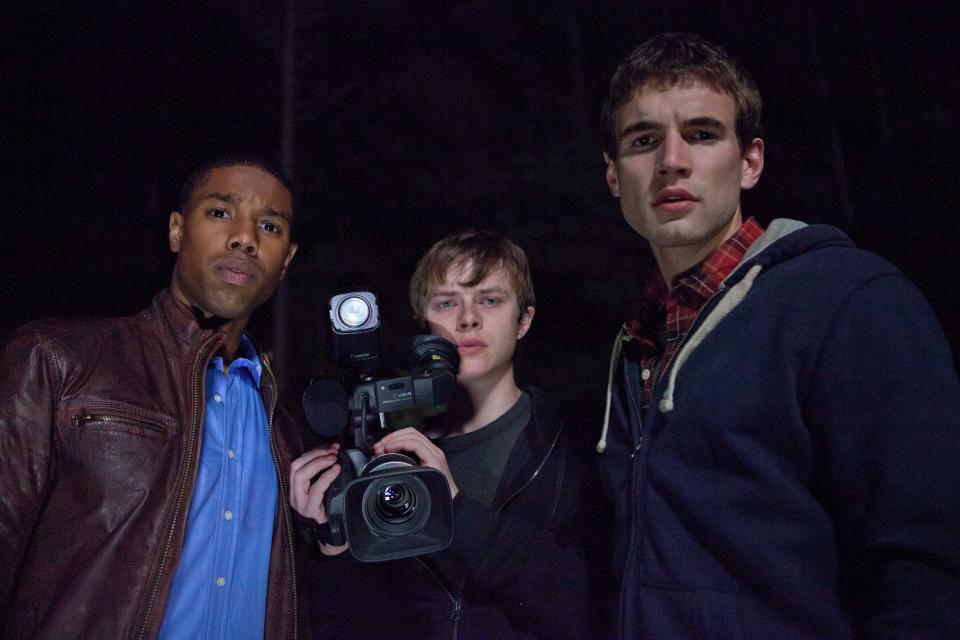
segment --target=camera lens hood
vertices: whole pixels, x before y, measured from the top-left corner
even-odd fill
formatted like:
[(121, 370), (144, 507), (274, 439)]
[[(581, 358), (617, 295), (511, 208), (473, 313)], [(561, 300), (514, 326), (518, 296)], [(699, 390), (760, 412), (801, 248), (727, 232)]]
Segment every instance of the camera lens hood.
[(359, 475), (361, 477), (380, 472), (396, 470), (412, 467), (417, 467), (418, 463), (409, 455), (397, 452), (392, 452), (379, 455), (372, 458), (364, 465)]

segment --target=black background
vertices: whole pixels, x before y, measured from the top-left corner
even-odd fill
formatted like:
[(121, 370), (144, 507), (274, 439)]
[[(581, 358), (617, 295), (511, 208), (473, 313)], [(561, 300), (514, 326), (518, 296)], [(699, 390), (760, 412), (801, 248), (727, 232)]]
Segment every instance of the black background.
[[(520, 353), (520, 381), (583, 391), (598, 399), (604, 386), (608, 348), (642, 274), (653, 265), (646, 246), (624, 223), (604, 184), (598, 118), (601, 99), (617, 62), (645, 37), (664, 30), (692, 30), (726, 47), (755, 74), (765, 100), (766, 169), (758, 187), (745, 195), (745, 213), (766, 222), (777, 216), (834, 224), (899, 266), (925, 292), (957, 353), (960, 319), (953, 303), (960, 224), (956, 209), (959, 84), (956, 14), (950, 3), (918, 2), (759, 3), (755, 2), (304, 2), (296, 4), (296, 87), (294, 176), (298, 201), (295, 235), (301, 246), (289, 279), (289, 341), (283, 369), (291, 396), (312, 376), (328, 369), (325, 306), (330, 293), (366, 283), (379, 293), (388, 346), (415, 332), (405, 290), (416, 259), (440, 236), (467, 225), (503, 230), (525, 247), (532, 262), (539, 304), (536, 322)], [(231, 147), (256, 148), (279, 155), (282, 120), (282, 2), (32, 3), (5, 5), (2, 69), (3, 203), (7, 222), (0, 280), (5, 302), (0, 337), (37, 316), (125, 315), (142, 307), (168, 280), (173, 261), (166, 244), (167, 220), (183, 177), (205, 154)], [(270, 343), (274, 308), (264, 307), (253, 325), (262, 342)]]

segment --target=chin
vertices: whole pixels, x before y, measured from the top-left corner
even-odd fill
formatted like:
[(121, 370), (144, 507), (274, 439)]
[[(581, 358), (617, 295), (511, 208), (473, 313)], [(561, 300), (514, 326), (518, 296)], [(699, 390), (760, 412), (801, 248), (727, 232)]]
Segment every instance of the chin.
[(220, 300), (208, 305), (204, 308), (205, 313), (226, 320), (237, 320), (247, 317), (253, 312), (254, 308), (247, 301), (235, 300)]

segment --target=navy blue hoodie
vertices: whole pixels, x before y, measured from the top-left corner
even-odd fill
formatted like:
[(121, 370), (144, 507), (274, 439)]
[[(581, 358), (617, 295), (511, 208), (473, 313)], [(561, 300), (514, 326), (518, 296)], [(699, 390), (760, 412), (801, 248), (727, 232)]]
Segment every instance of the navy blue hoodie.
[(772, 223), (705, 308), (655, 388), (653, 405), (641, 424), (638, 408), (640, 369), (632, 343), (621, 334), (615, 343), (601, 466), (602, 481), (616, 508), (615, 564), (620, 578), (616, 635), (623, 638), (960, 638), (960, 392), (955, 369), (941, 329), (923, 298), (895, 267), (876, 256), (859, 250), (837, 229), (779, 220)]

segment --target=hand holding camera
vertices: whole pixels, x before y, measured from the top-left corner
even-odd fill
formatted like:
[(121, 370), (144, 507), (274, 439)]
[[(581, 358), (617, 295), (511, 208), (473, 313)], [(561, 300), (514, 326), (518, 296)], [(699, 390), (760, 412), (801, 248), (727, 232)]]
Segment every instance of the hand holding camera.
[(378, 456), (386, 453), (401, 452), (409, 452), (415, 454), (419, 461), (421, 467), (428, 467), (440, 471), (446, 478), (450, 488), (451, 498), (455, 498), (459, 490), (451, 473), (444, 453), (422, 433), (413, 428), (403, 428), (405, 429), (389, 433), (373, 445), (373, 453)]
[(378, 309), (375, 296), (366, 290), (333, 296), (330, 303), (333, 344), (338, 364), (356, 376), (350, 393), (331, 380), (316, 380), (304, 394), (304, 412), (312, 428), (323, 437), (340, 439), (344, 446), (320, 447), (298, 458), (291, 468), (291, 504), (300, 514), (320, 524), (319, 534), (322, 551), (330, 556), (348, 548), (354, 557), (365, 562), (376, 562), (436, 552), (449, 546), (452, 535), (452, 496), (458, 491), (442, 451), (408, 424), (419, 424), (421, 417), (442, 412), (455, 388), (459, 360), (456, 345), (436, 336), (414, 336), (403, 358), (405, 368), (388, 378), (379, 376), (381, 365)]
[[(339, 443), (333, 443), (315, 448), (303, 454), (292, 462), (290, 475), (291, 505), (300, 516), (310, 519), (320, 525), (325, 525), (328, 521), (324, 500), (326, 491), (340, 473), (340, 467), (338, 463)], [(321, 540), (320, 546), (322, 554), (330, 556), (337, 555), (347, 550), (347, 545), (336, 545), (324, 544)]]

